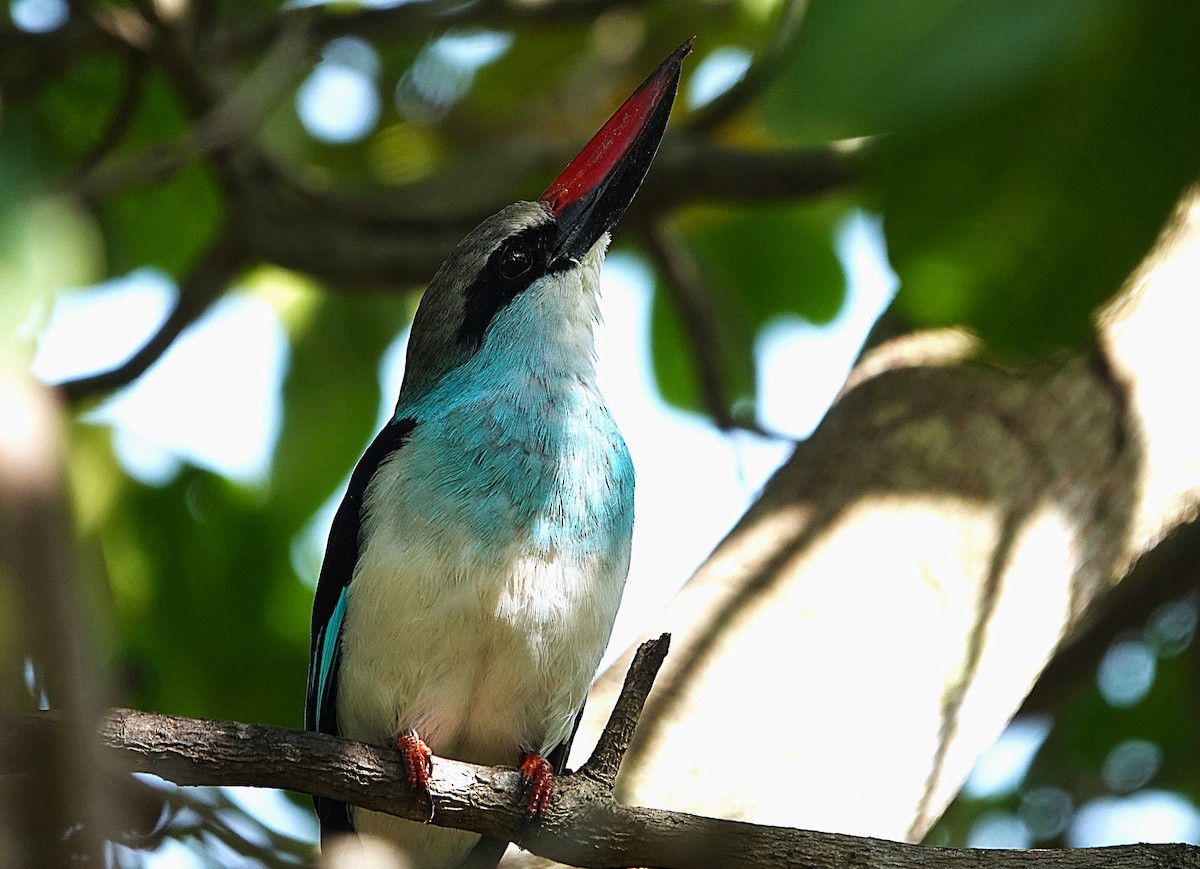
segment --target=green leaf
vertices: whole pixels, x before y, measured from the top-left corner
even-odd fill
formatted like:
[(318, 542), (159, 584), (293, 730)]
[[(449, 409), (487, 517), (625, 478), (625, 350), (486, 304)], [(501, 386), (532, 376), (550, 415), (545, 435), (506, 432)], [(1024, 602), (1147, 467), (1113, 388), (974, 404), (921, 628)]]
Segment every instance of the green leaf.
[[(220, 212), (220, 199), (212, 175), (203, 162), (185, 166), (165, 181), (146, 178), (140, 183), (126, 185), (104, 202), (98, 212), (109, 244), (110, 270), (118, 274), (140, 267), (157, 267), (177, 277), (186, 271), (213, 234)], [(175, 149), (183, 146), (191, 130), (172, 91), (159, 77), (151, 77), (147, 82), (136, 120), (122, 146), (109, 159), (118, 162), (131, 160), (134, 167), (146, 157), (148, 147)]]
[(893, 263), (903, 282), (899, 306), (917, 324), (964, 323), (1001, 349), (1035, 353), (1086, 338), (1096, 309), (1115, 293), (1149, 249), (1180, 194), (1199, 169), (1200, 116), (1194, 96), (1200, 92), (1200, 67), (1189, 54), (1200, 39), (1200, 8), (1138, 1), (1093, 38), (1089, 51), (1065, 59), (1062, 69), (1008, 100), (883, 142), (871, 178), (879, 193)]
[(1029, 87), (1074, 55), (1098, 28), (1110, 26), (1123, 0), (1062, 0), (1053, 4), (1034, 0), (912, 0), (903, 4), (885, 0), (813, 0), (789, 51), (784, 54), (779, 75), (763, 98), (764, 119), (773, 131), (790, 137), (816, 142), (939, 125), (946, 118)]
[(36, 100), (13, 106), (17, 113), (29, 117), (40, 133), (37, 156), (61, 172), (69, 171), (73, 163), (88, 153), (99, 141), (121, 96), (129, 71), (128, 63), (114, 63), (109, 58), (82, 58), (65, 69), (61, 76), (51, 78)]
[(296, 600), (286, 611), (302, 611), (309, 593), (295, 580), (288, 559), (288, 546), (294, 531), (264, 509), (258, 494), (209, 472), (186, 466), (175, 480), (160, 489), (130, 482), (98, 535), (112, 581), (117, 632), (121, 645), (118, 673), (124, 694), (120, 702), (182, 714), (223, 717), (298, 725), (308, 656), (303, 621), (282, 626), (274, 616), (284, 599)]
[(828, 201), (820, 204), (763, 206), (717, 212), (695, 213), (682, 222), (684, 234), (705, 272), (706, 280), (738, 311), (752, 331), (779, 315), (794, 314), (816, 323), (827, 323), (841, 310), (845, 293), (843, 272), (834, 249), (834, 233), (850, 207), (843, 201)]
[(144, 266), (156, 267), (177, 278), (186, 272), (214, 234), (220, 210), (220, 204), (212, 179), (206, 169), (198, 166), (183, 171), (164, 184), (129, 188), (111, 197), (101, 212), (101, 223), (106, 229), (111, 272), (119, 274)]
[[(887, 12), (876, 0), (817, 2), (767, 115), (780, 131), (850, 134), (887, 131), (873, 149), (865, 183), (882, 211), (893, 265), (902, 280), (897, 306), (915, 325), (966, 325), (1003, 351), (1040, 352), (1087, 338), (1096, 308), (1113, 295), (1150, 247), (1178, 197), (1200, 168), (1200, 68), (1193, 51), (1200, 38), (1200, 7), (1163, 0), (1072, 0), (1051, 4), (1020, 0), (927, 1)], [(858, 37), (861, 49), (822, 78), (817, 69), (847, 50)], [(896, 45), (885, 47), (886, 30), (894, 28)]]

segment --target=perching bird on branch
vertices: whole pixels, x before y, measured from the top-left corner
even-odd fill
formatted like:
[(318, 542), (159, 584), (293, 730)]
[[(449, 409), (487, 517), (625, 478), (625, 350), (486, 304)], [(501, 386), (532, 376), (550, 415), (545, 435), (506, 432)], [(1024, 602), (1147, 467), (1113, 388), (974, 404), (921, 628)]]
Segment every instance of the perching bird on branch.
[[(670, 55), (619, 109), (537, 201), (514, 203), (483, 222), (459, 244), (429, 284), (413, 322), (403, 383), (393, 418), (368, 447), (355, 469), (332, 526), (314, 603), (306, 728), (400, 749), (410, 784), (429, 798), (430, 753), (490, 765), (518, 764), (529, 791), (528, 814), (537, 817), (549, 807), (555, 773), (562, 771), (587, 692), (610, 635), (628, 570), (633, 519), (634, 472), (627, 448), (596, 386), (593, 337), (600, 272), (611, 229), (624, 213), (649, 170), (666, 125), (691, 39)], [(438, 828), (316, 797), (323, 842), (338, 833), (358, 831), (388, 837), (419, 867), (456, 866), (476, 847), (496, 849), (474, 833)]]

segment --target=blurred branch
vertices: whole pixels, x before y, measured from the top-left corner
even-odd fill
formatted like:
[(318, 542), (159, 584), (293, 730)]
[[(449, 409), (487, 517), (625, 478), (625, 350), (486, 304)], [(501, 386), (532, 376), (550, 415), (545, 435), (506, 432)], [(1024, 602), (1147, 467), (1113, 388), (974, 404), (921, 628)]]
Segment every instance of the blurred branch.
[[(229, 179), (239, 188), (237, 225), (225, 228), (181, 284), (178, 303), (158, 332), (130, 359), (116, 368), (59, 385), (69, 403), (126, 385), (151, 366), (180, 333), (211, 305), (238, 271), (254, 260), (263, 260), (340, 283), (409, 286), (425, 283), (461, 238), (482, 217), (506, 203), (498, 199), (486, 209), (444, 214), (435, 220), (421, 220), (363, 198), (356, 199), (337, 193), (309, 190), (263, 159), (243, 159)], [(829, 148), (752, 152), (729, 149), (692, 137), (668, 138), (655, 170), (625, 221), (632, 231), (645, 230), (655, 218), (690, 201), (770, 201), (819, 195), (851, 182), (856, 154)], [(86, 189), (102, 189), (118, 180), (108, 173), (84, 182)], [(726, 411), (718, 418), (727, 428), (735, 424)], [(697, 310), (704, 297), (698, 294), (688, 310)]]
[(116, 808), (101, 796), (98, 759), (93, 732), (100, 712), (103, 680), (93, 664), (98, 659), (79, 582), (62, 459), (61, 410), (52, 392), (26, 375), (0, 369), (0, 483), (0, 596), (14, 609), (5, 626), (15, 632), (5, 644), (9, 667), (33, 669), (31, 692), (57, 711), (58, 724), (50, 738), (37, 745), (19, 742), (0, 752), (5, 758), (19, 757), (31, 769), (30, 783), (19, 789), (3, 783), (0, 828), (0, 849), (8, 866), (65, 865), (69, 853), (100, 861), (104, 832), (112, 829)]
[(717, 426), (724, 431), (736, 425), (730, 411), (730, 396), (724, 378), (724, 362), (726, 355), (720, 346), (719, 331), (711, 293), (705, 285), (701, 270), (683, 241), (668, 229), (658, 226), (647, 233), (646, 237), (653, 262), (664, 277), (661, 286), (670, 296), (679, 316), (697, 376), (701, 404)]
[[(45, 86), (61, 75), (66, 67), (86, 59), (115, 51), (123, 51), (136, 46), (109, 27), (102, 26), (83, 0), (71, 0), (71, 14), (63, 26), (49, 33), (32, 33), (20, 30), (5, 16), (0, 19), (0, 83), (4, 88), (6, 101), (30, 100)], [(132, 10), (120, 9), (121, 17), (137, 19)]]
[[(312, 842), (279, 832), (233, 801), (222, 788), (185, 788), (152, 777), (132, 775), (115, 763), (98, 764), (99, 785), (96, 791), (107, 804), (120, 806), (120, 825), (101, 828), (77, 813), (54, 820), (67, 822), (62, 828), (38, 828), (43, 844), (63, 840), (62, 829), (71, 830), (66, 842), (72, 859), (81, 856), (80, 833), (85, 832), (89, 841), (99, 845), (106, 839), (132, 850), (148, 852), (158, 849), (166, 838), (181, 841), (191, 839), (208, 844), (215, 840), (233, 852), (271, 869), (293, 869), (311, 864)], [(23, 794), (24, 802), (14, 805), (37, 804), (30, 797), (30, 781), (43, 775), (39, 760), (61, 750), (58, 742), (64, 734), (62, 713), (57, 710), (37, 715), (0, 715), (0, 778), (14, 793)], [(97, 753), (103, 750), (92, 720), (79, 743)], [(11, 812), (0, 818), (0, 843), (4, 843), (5, 867), (17, 865), (11, 845), (4, 837), (3, 822), (11, 818)], [(66, 866), (66, 859), (55, 862)]]
[(669, 295), (680, 316), (684, 338), (688, 344), (698, 381), (701, 405), (717, 427), (724, 431), (736, 429), (781, 441), (795, 440), (789, 436), (766, 429), (750, 418), (736, 416), (731, 411), (732, 395), (725, 382), (725, 372), (728, 355), (721, 346), (720, 331), (717, 325), (718, 314), (712, 303), (712, 294), (699, 265), (685, 241), (668, 228), (660, 224), (645, 232), (645, 236), (653, 262), (662, 275), (661, 288)]
[(135, 116), (145, 90), (145, 85), (150, 66), (147, 56), (141, 52), (130, 49), (126, 52), (124, 85), (107, 123), (97, 140), (80, 160), (73, 173), (77, 179), (84, 177), (103, 161), (126, 134)]
[[(142, 374), (164, 353), (176, 337), (216, 300), (232, 278), (251, 261), (261, 260), (344, 284), (408, 286), (425, 283), (465, 233), (489, 212), (506, 204), (498, 200), (481, 213), (475, 208), (425, 221), (361, 198), (307, 189), (262, 158), (247, 157), (227, 179), (238, 188), (238, 219), (222, 231), (180, 286), (178, 303), (156, 334), (126, 362), (114, 369), (63, 383), (60, 388), (69, 403), (124, 386)], [(665, 245), (648, 227), (665, 212), (692, 201), (768, 201), (817, 195), (847, 184), (852, 177), (855, 154), (828, 148), (752, 152), (727, 149), (692, 137), (668, 139), (655, 171), (625, 221), (631, 231), (645, 231), (653, 249)], [(719, 381), (717, 358), (704, 355), (707, 341), (704, 293), (697, 291), (679, 304), (691, 317), (689, 333), (696, 335), (698, 359), (711, 370), (702, 378), (711, 392)], [(737, 424), (721, 406), (719, 391), (705, 397), (715, 417), (725, 428)], [(95, 175), (88, 184), (102, 188), (113, 179)], [(680, 289), (686, 285), (674, 279), (668, 282)], [(676, 255), (671, 267), (681, 269)]]
[[(162, 798), (176, 814), (182, 809), (195, 816), (197, 822), (181, 829), (178, 825), (165, 827), (162, 832), (164, 837), (183, 838), (189, 834), (199, 839), (210, 838), (217, 840), (232, 852), (255, 861), (268, 869), (297, 869), (311, 864), (312, 844), (279, 833), (234, 803), (218, 789), (190, 794), (179, 788), (168, 791), (148, 785), (148, 789)], [(236, 823), (230, 823), (227, 813), (236, 816)], [(211, 799), (201, 798), (202, 793)]]
[(74, 404), (100, 393), (112, 391), (133, 381), (161, 357), (180, 333), (199, 318), (223, 292), (228, 284), (250, 261), (248, 252), (242, 242), (242, 228), (236, 221), (229, 221), (180, 284), (176, 304), (156, 333), (124, 363), (110, 370), (61, 383), (57, 388), (65, 401)]
[[(610, 7), (636, 5), (640, 0), (579, 0), (549, 0), (533, 3), (516, 0), (480, 0), (473, 2), (458, 0), (420, 0), (383, 8), (361, 8), (346, 10), (333, 6), (319, 6), (313, 34), (322, 42), (345, 36), (357, 36), (374, 40), (391, 35), (408, 35), (433, 28), (469, 25), (508, 28), (538, 24), (568, 24), (588, 20)], [(287, 23), (288, 17), (302, 13), (300, 9), (292, 8), (233, 36), (230, 44), (238, 54), (264, 39), (269, 39), (276, 28)]]
[(688, 122), (687, 127), (692, 132), (706, 132), (735, 116), (756, 98), (775, 75), (785, 51), (790, 45), (808, 9), (809, 0), (788, 0), (780, 12), (779, 21), (770, 40), (738, 82), (699, 109)]
[[(226, 204), (238, 217), (238, 232), (225, 231), (181, 284), (178, 304), (157, 333), (123, 365), (61, 385), (69, 403), (125, 385), (144, 372), (221, 293), (232, 276), (249, 261), (264, 261), (326, 279), (334, 288), (423, 285), (470, 227), (514, 198), (513, 179), (537, 172), (550, 176), (568, 156), (547, 148), (493, 146), (450, 173), (409, 189), (369, 189), (352, 192), (308, 187), (263, 154), (255, 132), (306, 63), (313, 42), (365, 29), (374, 37), (391, 30), (410, 34), (423, 23), (469, 22), (502, 25), (584, 20), (615, 4), (615, 0), (553, 0), (538, 4), (496, 0), (468, 3), (428, 0), (387, 8), (346, 12), (326, 6), (286, 10), (253, 24), (236, 23), (200, 36), (199, 19), (166, 20), (152, 0), (134, 0), (132, 7), (100, 7), (74, 0), (67, 26), (73, 46), (90, 32), (97, 45), (130, 53), (127, 83), (104, 131), (64, 188), (93, 203), (133, 185), (159, 181), (203, 158), (218, 174)], [(625, 222), (624, 233), (648, 232), (665, 213), (692, 202), (767, 202), (818, 196), (848, 185), (855, 175), (856, 154), (844, 149), (824, 148), (747, 151), (718, 145), (699, 133), (677, 132), (667, 138), (651, 175)], [(101, 160), (120, 140), (139, 103), (140, 86), (148, 67), (165, 74), (193, 122), (187, 136), (117, 159)], [(258, 53), (267, 38), (273, 43), (270, 53), (247, 75), (234, 71), (239, 63), (225, 43), (255, 33), (243, 47)], [(9, 29), (0, 34), (32, 55), (58, 44), (59, 34), (19, 34)], [(785, 12), (771, 54), (777, 52), (804, 6), (793, 2)], [(239, 82), (228, 96), (221, 93), (224, 81)]]
[[(478, 183), (494, 187), (485, 203), (478, 197), (464, 210), (443, 207), (458, 201), (438, 190), (460, 188), (464, 171), (446, 176), (440, 184), (423, 185), (419, 203), (398, 190), (387, 204), (369, 193), (351, 197), (335, 192), (308, 189), (265, 162), (240, 175), (246, 214), (247, 241), (258, 258), (338, 282), (377, 285), (419, 285), (427, 281), (451, 250), (481, 218), (507, 204), (512, 167), (491, 172)], [(828, 193), (851, 182), (856, 155), (834, 149), (787, 149), (772, 151), (742, 151), (720, 147), (694, 137), (667, 137), (654, 169), (622, 224), (624, 232), (647, 231), (664, 213), (691, 202), (755, 202), (799, 199)]]
[(69, 0), (72, 13), (63, 26), (45, 34), (22, 31), (6, 20), (0, 22), (0, 80), (17, 84), (16, 95), (27, 97), (60, 73), (65, 66), (86, 57), (127, 48), (150, 52), (166, 63), (191, 94), (194, 110), (212, 102), (212, 94), (193, 61), (202, 46), (205, 59), (232, 66), (261, 55), (263, 46), (300, 21), (312, 22), (311, 41), (322, 43), (341, 36), (358, 36), (369, 40), (397, 36), (424, 38), (432, 28), (475, 25), (504, 29), (540, 25), (566, 25), (583, 22), (612, 7), (641, 5), (642, 0), (549, 0), (533, 3), (510, 0), (418, 0), (383, 8), (348, 9), (337, 4), (289, 7), (231, 26), (209, 20), (212, 10), (201, 9), (188, 39), (164, 24), (149, 0), (138, 0), (132, 9), (110, 3), (100, 6), (81, 0)]
[[(239, 853), (256, 859), (267, 866), (293, 867), (310, 865), (312, 853), (312, 842), (281, 833), (232, 801), (223, 790), (210, 791), (213, 802), (195, 799), (186, 790), (177, 788), (167, 798), (174, 806), (192, 811), (228, 846)], [(253, 828), (253, 835), (259, 843), (249, 841), (245, 834), (245, 824)], [(236, 813), (237, 825), (230, 824), (222, 813)]]
[(794, 201), (826, 195), (846, 187), (857, 179), (857, 173), (866, 145), (768, 149), (738, 149), (717, 144), (707, 137), (686, 132), (668, 134), (647, 180), (624, 223), (631, 217), (639, 222), (639, 215), (656, 215), (665, 210), (693, 202), (752, 203)]
[[(200, 116), (186, 136), (176, 141), (155, 144), (132, 156), (110, 163), (100, 163), (99, 159), (113, 144), (109, 133), (103, 136), (93, 152), (97, 156), (84, 159), (73, 178), (64, 183), (64, 187), (86, 198), (97, 199), (136, 184), (164, 180), (196, 160), (242, 142), (252, 142), (254, 133), (291, 87), (304, 66), (309, 54), (306, 16), (289, 16), (293, 25), (283, 29), (265, 57), (241, 82), (234, 91), (211, 107), (206, 102), (199, 106)], [(130, 84), (110, 126), (116, 127), (118, 117), (127, 122), (122, 111), (129, 99), (135, 98), (133, 69), (144, 69), (144, 63), (133, 66), (144, 55), (136, 53), (131, 61)]]
[(152, 36), (149, 47), (151, 53), (173, 83), (188, 113), (193, 116), (203, 116), (217, 101), (217, 95), (213, 87), (187, 49), (179, 35), (172, 26), (162, 19), (153, 0), (132, 0), (133, 6), (149, 27)]
[(78, 39), (83, 40), (82, 33), (90, 31), (91, 38), (105, 45), (118, 45), (141, 52), (148, 51), (153, 36), (149, 22), (137, 9), (110, 4), (97, 4), (88, 0), (68, 0), (71, 15), (62, 29), (46, 34), (33, 34), (33, 38), (44, 44), (47, 39), (53, 39), (60, 31), (75, 27), (80, 28), (81, 34)]

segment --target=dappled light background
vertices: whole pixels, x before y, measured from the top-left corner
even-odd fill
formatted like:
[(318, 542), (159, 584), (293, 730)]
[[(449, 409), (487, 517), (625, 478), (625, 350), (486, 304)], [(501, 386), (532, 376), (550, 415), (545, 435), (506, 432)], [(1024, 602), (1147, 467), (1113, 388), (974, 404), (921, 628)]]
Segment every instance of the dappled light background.
[(1191, 700), (1178, 694), (1173, 686), (1193, 681), (1198, 596), (1194, 593), (1161, 605), (1140, 627), (1108, 645), (1091, 677), (1065, 687), (1057, 711), (1019, 716), (990, 750), (981, 757), (958, 800), (928, 837), (931, 842), (955, 844), (966, 830), (966, 844), (981, 847), (1099, 846), (1135, 842), (1200, 841), (1200, 814), (1190, 796), (1196, 771), (1186, 757), (1194, 745)]
[[(113, 649), (127, 643), (119, 700), (144, 699), (167, 711), (299, 723), (303, 704), (308, 611), (326, 535), (354, 459), (392, 410), (400, 384), (414, 296), (379, 291), (331, 293), (314, 280), (276, 266), (255, 265), (137, 381), (79, 414), (71, 459), (80, 529), (103, 539), (93, 554), (112, 586)], [(680, 216), (676, 230), (695, 246), (699, 263), (728, 286), (735, 334), (728, 338), (727, 431), (712, 422), (656, 256), (616, 235), (604, 273), (598, 346), (600, 384), (631, 448), (638, 474), (633, 564), (608, 659), (625, 648), (738, 519), (796, 441), (809, 435), (837, 394), (869, 331), (898, 288), (888, 257), (894, 229), (880, 218), (881, 205), (914, 192), (897, 183), (880, 202), (839, 197), (804, 207), (776, 204), (753, 212), (698, 204)], [(1064, 685), (1052, 706), (1020, 716), (978, 764), (966, 788), (928, 839), (940, 844), (1011, 847), (1200, 839), (1193, 737), (1197, 715), (1183, 686), (1195, 686), (1197, 599), (1194, 593), (1168, 603), (1108, 647), (1097, 668)], [(538, 49), (557, 77), (582, 40), (592, 58), (573, 75), (596, 78), (627, 63), (664, 24), (617, 6), (575, 35), (462, 27), (398, 45), (343, 35), (329, 40), (262, 128), (276, 153), (316, 189), (363, 178), (421, 199), (421, 183), (472, 154), (461, 143), (505, 129), (505, 113), (532, 120), (496, 145), (496, 152), (572, 146), (577, 117), (549, 123), (540, 72), (521, 70), (513, 55)], [(178, 299), (177, 276), (212, 223), (213, 203), (188, 170), (173, 194), (116, 208), (108, 218), (126, 234), (105, 248), (95, 221), (63, 196), (11, 201), (0, 209), (0, 229), (8, 232), (0, 326), (24, 349), (34, 375), (50, 385), (117, 366), (159, 329)], [(255, 865), (203, 829), (215, 819), (265, 847), (296, 848), (316, 840), (316, 826), (304, 801), (244, 788), (202, 791), (170, 821), (176, 830), (151, 855), (121, 850), (120, 860), (152, 866)], [(780, 0), (732, 1), (685, 71), (679, 115), (702, 111), (741, 81), (768, 40)], [(807, 141), (840, 133), (844, 121), (815, 84), (797, 84), (824, 55), (809, 52), (752, 120), (733, 125), (732, 141)], [(967, 322), (1012, 344), (1024, 333), (978, 300), (1011, 274), (998, 266), (957, 298), (917, 286), (903, 304), (919, 323)], [(72, 11), (66, 0), (10, 0), (6, 14), (20, 31), (46, 34), (68, 25)], [(935, 52), (900, 106), (864, 104), (903, 125), (962, 93), (921, 91), (922, 75), (941, 80)], [(626, 76), (570, 107), (582, 117), (601, 116), (628, 83)], [(1037, 75), (1047, 57), (1033, 50), (1011, 69), (1000, 63), (1001, 89)], [(230, 613), (213, 603), (258, 573), (272, 578), (246, 597), (246, 613)], [(910, 262), (923, 215), (898, 228), (900, 257)], [(914, 271), (939, 287), (951, 265), (929, 258)], [(234, 543), (175, 552), (171, 542), (207, 535)], [(1045, 40), (1076, 26), (1050, 15)], [(316, 468), (313, 484), (287, 476), (310, 461)], [(21, 171), (13, 161), (0, 179), (19, 191)], [(1041, 323), (1033, 343), (1062, 337)], [(530, 156), (527, 197), (540, 191)], [(122, 272), (101, 282), (105, 257)], [(956, 238), (946, 248), (975, 246), (980, 239)], [(799, 667), (837, 667), (837, 661), (803, 661)], [(757, 254), (772, 245), (780, 260)]]

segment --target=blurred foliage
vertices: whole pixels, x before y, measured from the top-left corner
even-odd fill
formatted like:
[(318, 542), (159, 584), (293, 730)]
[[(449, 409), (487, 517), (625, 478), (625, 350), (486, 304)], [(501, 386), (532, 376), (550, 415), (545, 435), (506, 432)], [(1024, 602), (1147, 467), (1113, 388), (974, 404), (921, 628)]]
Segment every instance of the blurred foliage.
[[(766, 323), (786, 314), (828, 323), (844, 304), (845, 280), (834, 249), (835, 233), (856, 206), (881, 213), (893, 263), (904, 284), (897, 307), (913, 326), (962, 324), (1004, 350), (1027, 353), (1088, 339), (1091, 318), (1143, 255), (1200, 160), (1200, 6), (1171, 0), (813, 0), (762, 91), (710, 135), (723, 147), (778, 148), (873, 136), (859, 178), (835, 196), (813, 203), (703, 203), (666, 217), (705, 276), (718, 357), (729, 407), (754, 406), (754, 339)], [(297, 573), (296, 543), (320, 506), (334, 497), (371, 433), (381, 403), (377, 375), (382, 353), (412, 316), (413, 294), (328, 288), (304, 317), (285, 318), (290, 347), (281, 436), (265, 482), (252, 487), (188, 465), (162, 486), (139, 482), (120, 467), (108, 429), (90, 421), (73, 423), (71, 469), (82, 535), (108, 591), (117, 703), (177, 713), (297, 725), (303, 701), (313, 565)], [(308, 134), (291, 98), (272, 108), (254, 131), (267, 155), (314, 189), (361, 192), (437, 210), (422, 185), (470, 165), (454, 188), (467, 204), (500, 188), (511, 198), (534, 196), (548, 180), (529, 151), (575, 148), (682, 37), (697, 34), (696, 54), (686, 64), (682, 94), (713, 52), (732, 46), (759, 55), (769, 51), (781, 1), (717, 0), (683, 6), (663, 0), (528, 26), (491, 61), (465, 72), (430, 60), (445, 27), (360, 34), (381, 115), (363, 137), (337, 145)], [(134, 96), (131, 120), (102, 158), (120, 167), (185, 140), (194, 126), (176, 88), (106, 36), (77, 50), (30, 51), (28, 39), (0, 57), (0, 325), (43, 323), (50, 293), (153, 265), (181, 279), (226, 213), (237, 208), (204, 158), (88, 198), (61, 195), (109, 132), (122, 101)], [(1138, 711), (1108, 709), (1083, 688), (1043, 751), (1029, 782), (1057, 782), (1082, 794), (1096, 784), (1050, 763), (1094, 765), (1126, 733), (1173, 746), (1163, 727), (1183, 717), (1186, 655), (1163, 663), (1155, 691)], [(651, 348), (662, 395), (684, 408), (701, 409), (694, 339), (659, 274)], [(235, 31), (278, 14), (279, 3), (204, 3), (214, 29)], [(421, 109), (396, 98), (421, 70), (452, 90), (426, 89)], [(963, 841), (972, 809), (959, 804), (944, 823), (948, 840)], [(1180, 767), (1170, 783), (1195, 795), (1200, 785)], [(683, 129), (697, 116), (680, 99), (672, 125)], [(255, 57), (211, 74), (237, 80)], [(89, 7), (128, 10), (128, 4), (79, 3), (70, 14)], [(455, 34), (481, 33), (468, 20)]]
[(771, 130), (809, 140), (882, 134), (866, 172), (867, 200), (883, 214), (891, 258), (903, 286), (897, 305), (914, 325), (966, 325), (1005, 351), (1037, 352), (1085, 339), (1094, 310), (1113, 294), (1146, 252), (1182, 190), (1200, 169), (1200, 69), (1193, 50), (1200, 36), (1200, 7), (1163, 0), (1076, 0), (1047, 4), (1032, 0), (970, 0), (896, 4), (881, 0), (814, 3), (763, 110)]
[(1194, 688), (1200, 675), (1200, 644), (1196, 643), (1198, 597), (1193, 593), (1163, 602), (1147, 620), (1129, 626), (1109, 643), (1098, 666), (1079, 671), (1051, 697), (1051, 708), (1036, 713), (1050, 721), (1049, 734), (1037, 750), (1027, 772), (989, 794), (960, 795), (926, 838), (930, 843), (963, 844), (990, 833), (989, 826), (998, 822), (1019, 837), (1006, 844), (1016, 847), (1063, 847), (1078, 843), (1078, 836), (1087, 835), (1086, 814), (1100, 807), (1135, 804), (1138, 799), (1174, 799), (1189, 810), (1194, 834), (1200, 830), (1200, 771), (1195, 762), (1195, 735), (1200, 729), (1200, 709)]

